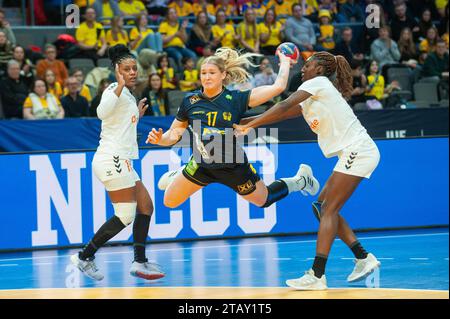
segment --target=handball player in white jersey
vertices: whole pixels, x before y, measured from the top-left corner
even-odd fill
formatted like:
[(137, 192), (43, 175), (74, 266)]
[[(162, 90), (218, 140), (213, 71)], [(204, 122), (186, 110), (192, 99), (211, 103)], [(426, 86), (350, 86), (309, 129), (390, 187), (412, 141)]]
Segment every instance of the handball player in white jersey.
[(162, 278), (164, 274), (156, 263), (148, 262), (145, 255), (145, 245), (153, 209), (153, 204), (148, 192), (133, 167), (133, 159), (138, 159), (137, 130), (137, 124), (139, 119), (145, 112), (148, 106), (143, 98), (138, 104), (132, 92), (136, 85), (137, 75), (137, 66), (136, 59), (125, 45), (117, 45), (109, 49), (108, 53), (114, 67), (117, 82), (111, 84), (104, 92), (97, 110), (98, 117), (102, 120), (100, 142), (93, 159), (92, 165), (95, 175), (105, 186), (114, 209), (114, 216), (104, 223), (85, 247), (78, 253), (71, 257), (71, 262), (75, 265), (86, 275), (95, 280), (100, 280), (104, 277), (95, 264), (94, 257), (97, 250), (126, 227), (134, 221), (133, 230), (134, 261), (131, 266), (130, 275), (150, 280)]
[(350, 66), (343, 56), (335, 56), (327, 52), (319, 52), (310, 57), (302, 68), (302, 84), (295, 93), (285, 100), (280, 102), (261, 115), (246, 119), (241, 125), (235, 125), (236, 134), (246, 134), (250, 129), (303, 115), (309, 126), (318, 136), (318, 143), (326, 158), (337, 156), (338, 160), (333, 172), (320, 193), (318, 201), (313, 203), (313, 212), (320, 221), (316, 249), (316, 254), (312, 268), (305, 273), (301, 278), (288, 280), (286, 284), (299, 290), (320, 290), (327, 289), (327, 284), (325, 276), (325, 268), (328, 256), (336, 235), (347, 244), (356, 257), (354, 271), (346, 278), (350, 282), (361, 280), (380, 266), (380, 262), (363, 248), (343, 217), (338, 213), (364, 178), (369, 178), (377, 166), (380, 158), (380, 154), (376, 145), (355, 115), (346, 100), (351, 96), (352, 88), (352, 78)]

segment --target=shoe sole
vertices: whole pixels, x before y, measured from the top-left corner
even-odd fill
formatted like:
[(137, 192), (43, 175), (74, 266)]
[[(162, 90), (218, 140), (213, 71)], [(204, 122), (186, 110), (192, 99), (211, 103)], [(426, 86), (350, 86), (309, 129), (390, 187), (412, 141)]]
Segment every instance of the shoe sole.
[(359, 276), (351, 280), (347, 279), (347, 282), (351, 283), (363, 280), (367, 278), (370, 275), (377, 269), (379, 269), (380, 265), (382, 264), (378, 261), (375, 265), (367, 270)]
[(130, 272), (130, 275), (135, 277), (142, 278), (148, 280), (155, 280), (160, 279), (166, 276), (163, 274), (147, 274), (137, 271), (135, 272)]
[(289, 284), (286, 280), (286, 285), (287, 285), (292, 288), (293, 288), (298, 291), (321, 291), (329, 289), (327, 288), (329, 287), (313, 288), (303, 288), (305, 287), (300, 288), (292, 284)]

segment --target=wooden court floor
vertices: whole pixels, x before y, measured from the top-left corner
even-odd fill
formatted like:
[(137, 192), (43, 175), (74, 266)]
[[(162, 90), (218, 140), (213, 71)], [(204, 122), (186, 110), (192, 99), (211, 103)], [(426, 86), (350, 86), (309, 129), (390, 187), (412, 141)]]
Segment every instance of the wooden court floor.
[(260, 288), (250, 287), (156, 287), (150, 288), (146, 287), (126, 287), (122, 288), (68, 288), (34, 289), (0, 290), (0, 299), (449, 299), (449, 291), (441, 290), (384, 289), (382, 288), (370, 288), (330, 289), (326, 291), (296, 291), (291, 288), (265, 287)]

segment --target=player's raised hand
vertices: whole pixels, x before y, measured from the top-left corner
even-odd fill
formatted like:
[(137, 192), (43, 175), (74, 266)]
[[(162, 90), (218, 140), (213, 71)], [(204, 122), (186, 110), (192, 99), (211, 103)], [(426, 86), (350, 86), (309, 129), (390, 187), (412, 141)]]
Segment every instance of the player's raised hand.
[(119, 86), (125, 86), (125, 81), (123, 76), (120, 72), (119, 70), (119, 66), (120, 65), (116, 64), (115, 71), (115, 76)]
[(297, 63), (296, 61), (287, 56), (279, 50), (277, 50), (276, 53), (277, 57), (278, 56), (280, 63), (280, 65), (284, 63), (289, 63), (291, 67)]
[(146, 104), (147, 98), (145, 97), (139, 101), (138, 106), (139, 113), (140, 117), (144, 116), (145, 113), (149, 106), (150, 105)]
[(158, 131), (157, 130), (153, 128), (151, 132), (149, 132), (148, 137), (146, 141), (146, 144), (150, 143), (153, 144), (157, 144), (159, 143), (161, 139), (163, 134), (163, 131), (160, 127)]
[(252, 128), (245, 125), (233, 124), (234, 131), (234, 135), (236, 136), (240, 136), (247, 135)]

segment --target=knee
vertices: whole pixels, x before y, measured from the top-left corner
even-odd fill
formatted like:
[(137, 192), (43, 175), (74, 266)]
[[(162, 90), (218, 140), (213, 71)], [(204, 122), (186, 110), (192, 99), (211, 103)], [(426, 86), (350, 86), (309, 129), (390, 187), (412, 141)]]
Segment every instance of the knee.
[(139, 203), (138, 207), (137, 208), (137, 212), (144, 215), (152, 216), (154, 209), (153, 204), (151, 200), (149, 200), (144, 203)]
[(326, 201), (322, 203), (321, 208), (321, 218), (325, 217), (326, 216), (334, 216), (338, 215), (339, 211), (338, 206), (332, 203), (326, 203)]

